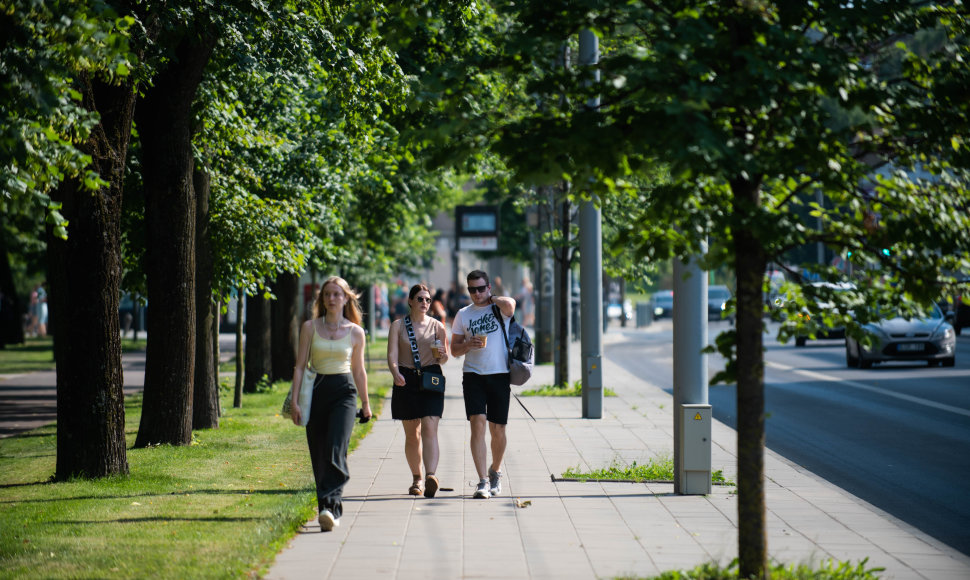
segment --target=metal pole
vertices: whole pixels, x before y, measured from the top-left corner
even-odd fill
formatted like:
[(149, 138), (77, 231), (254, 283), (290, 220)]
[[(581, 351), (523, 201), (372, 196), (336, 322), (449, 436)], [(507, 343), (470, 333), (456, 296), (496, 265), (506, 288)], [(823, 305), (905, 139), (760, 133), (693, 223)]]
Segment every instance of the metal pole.
[[(582, 381), (582, 418), (599, 419), (603, 413), (602, 362), (602, 313), (603, 295), (601, 214), (594, 200), (581, 202), (579, 220), (580, 231), (581, 271), (581, 347), (583, 368)], [(599, 58), (598, 39), (593, 30), (586, 29), (579, 31), (579, 66), (596, 67)], [(592, 97), (586, 105), (594, 113), (599, 106), (599, 97)], [(594, 70), (591, 83), (598, 83), (600, 75), (598, 70)]]
[[(681, 476), (683, 458), (677, 451), (683, 446), (684, 428), (681, 406), (687, 404), (708, 404), (708, 359), (700, 352), (708, 345), (707, 299), (708, 279), (699, 266), (697, 257), (692, 257), (687, 264), (675, 259), (673, 271), (673, 350), (674, 416), (675, 452), (674, 456), (675, 492), (684, 494), (686, 483)], [(702, 246), (702, 253), (706, 253), (706, 241)]]

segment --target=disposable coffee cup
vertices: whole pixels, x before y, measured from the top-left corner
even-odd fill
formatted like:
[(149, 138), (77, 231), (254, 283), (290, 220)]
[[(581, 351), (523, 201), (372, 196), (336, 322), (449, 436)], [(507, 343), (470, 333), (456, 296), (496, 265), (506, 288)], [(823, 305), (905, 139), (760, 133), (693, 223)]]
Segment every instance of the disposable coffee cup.
[(435, 359), (441, 358), (442, 344), (440, 340), (436, 339), (432, 344), (432, 354)]

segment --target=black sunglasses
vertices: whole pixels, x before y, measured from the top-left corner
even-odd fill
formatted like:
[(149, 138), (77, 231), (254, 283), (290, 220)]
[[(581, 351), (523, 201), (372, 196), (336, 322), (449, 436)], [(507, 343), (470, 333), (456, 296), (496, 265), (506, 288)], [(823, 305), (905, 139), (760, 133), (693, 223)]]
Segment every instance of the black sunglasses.
[(474, 286), (476, 287), (469, 286), (468, 289), (469, 292), (474, 294), (475, 293), (483, 293), (488, 287), (488, 285), (483, 285), (481, 286)]
[(432, 299), (428, 297), (416, 297), (416, 300), (423, 303), (427, 303), (430, 304), (432, 301)]

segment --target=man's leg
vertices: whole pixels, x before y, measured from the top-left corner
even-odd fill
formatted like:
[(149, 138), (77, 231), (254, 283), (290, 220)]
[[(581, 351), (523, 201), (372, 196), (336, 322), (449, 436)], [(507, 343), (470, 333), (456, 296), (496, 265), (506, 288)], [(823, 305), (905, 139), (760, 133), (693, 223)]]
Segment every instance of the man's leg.
[(507, 445), (506, 428), (506, 424), (499, 424), (488, 422), (491, 439), (490, 443), (492, 454), (491, 471), (500, 472), (501, 465)]
[(470, 442), (471, 452), (473, 460), (479, 479), (483, 479), (487, 478), (487, 452), (485, 438), (486, 422), (486, 417), (483, 413), (478, 415), (472, 415), (469, 419), (471, 433)]

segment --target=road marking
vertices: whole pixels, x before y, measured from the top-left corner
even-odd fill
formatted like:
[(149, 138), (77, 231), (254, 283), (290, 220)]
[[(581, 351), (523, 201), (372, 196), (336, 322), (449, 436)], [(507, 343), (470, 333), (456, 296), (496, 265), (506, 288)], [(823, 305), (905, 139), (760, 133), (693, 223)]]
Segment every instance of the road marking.
[(842, 385), (891, 397), (921, 405), (970, 417), (970, 410), (960, 408), (913, 396), (895, 392), (853, 381), (847, 380), (813, 371), (798, 369), (787, 365), (766, 361), (766, 366), (779, 370), (790, 372), (820, 381), (833, 382), (838, 382)]

